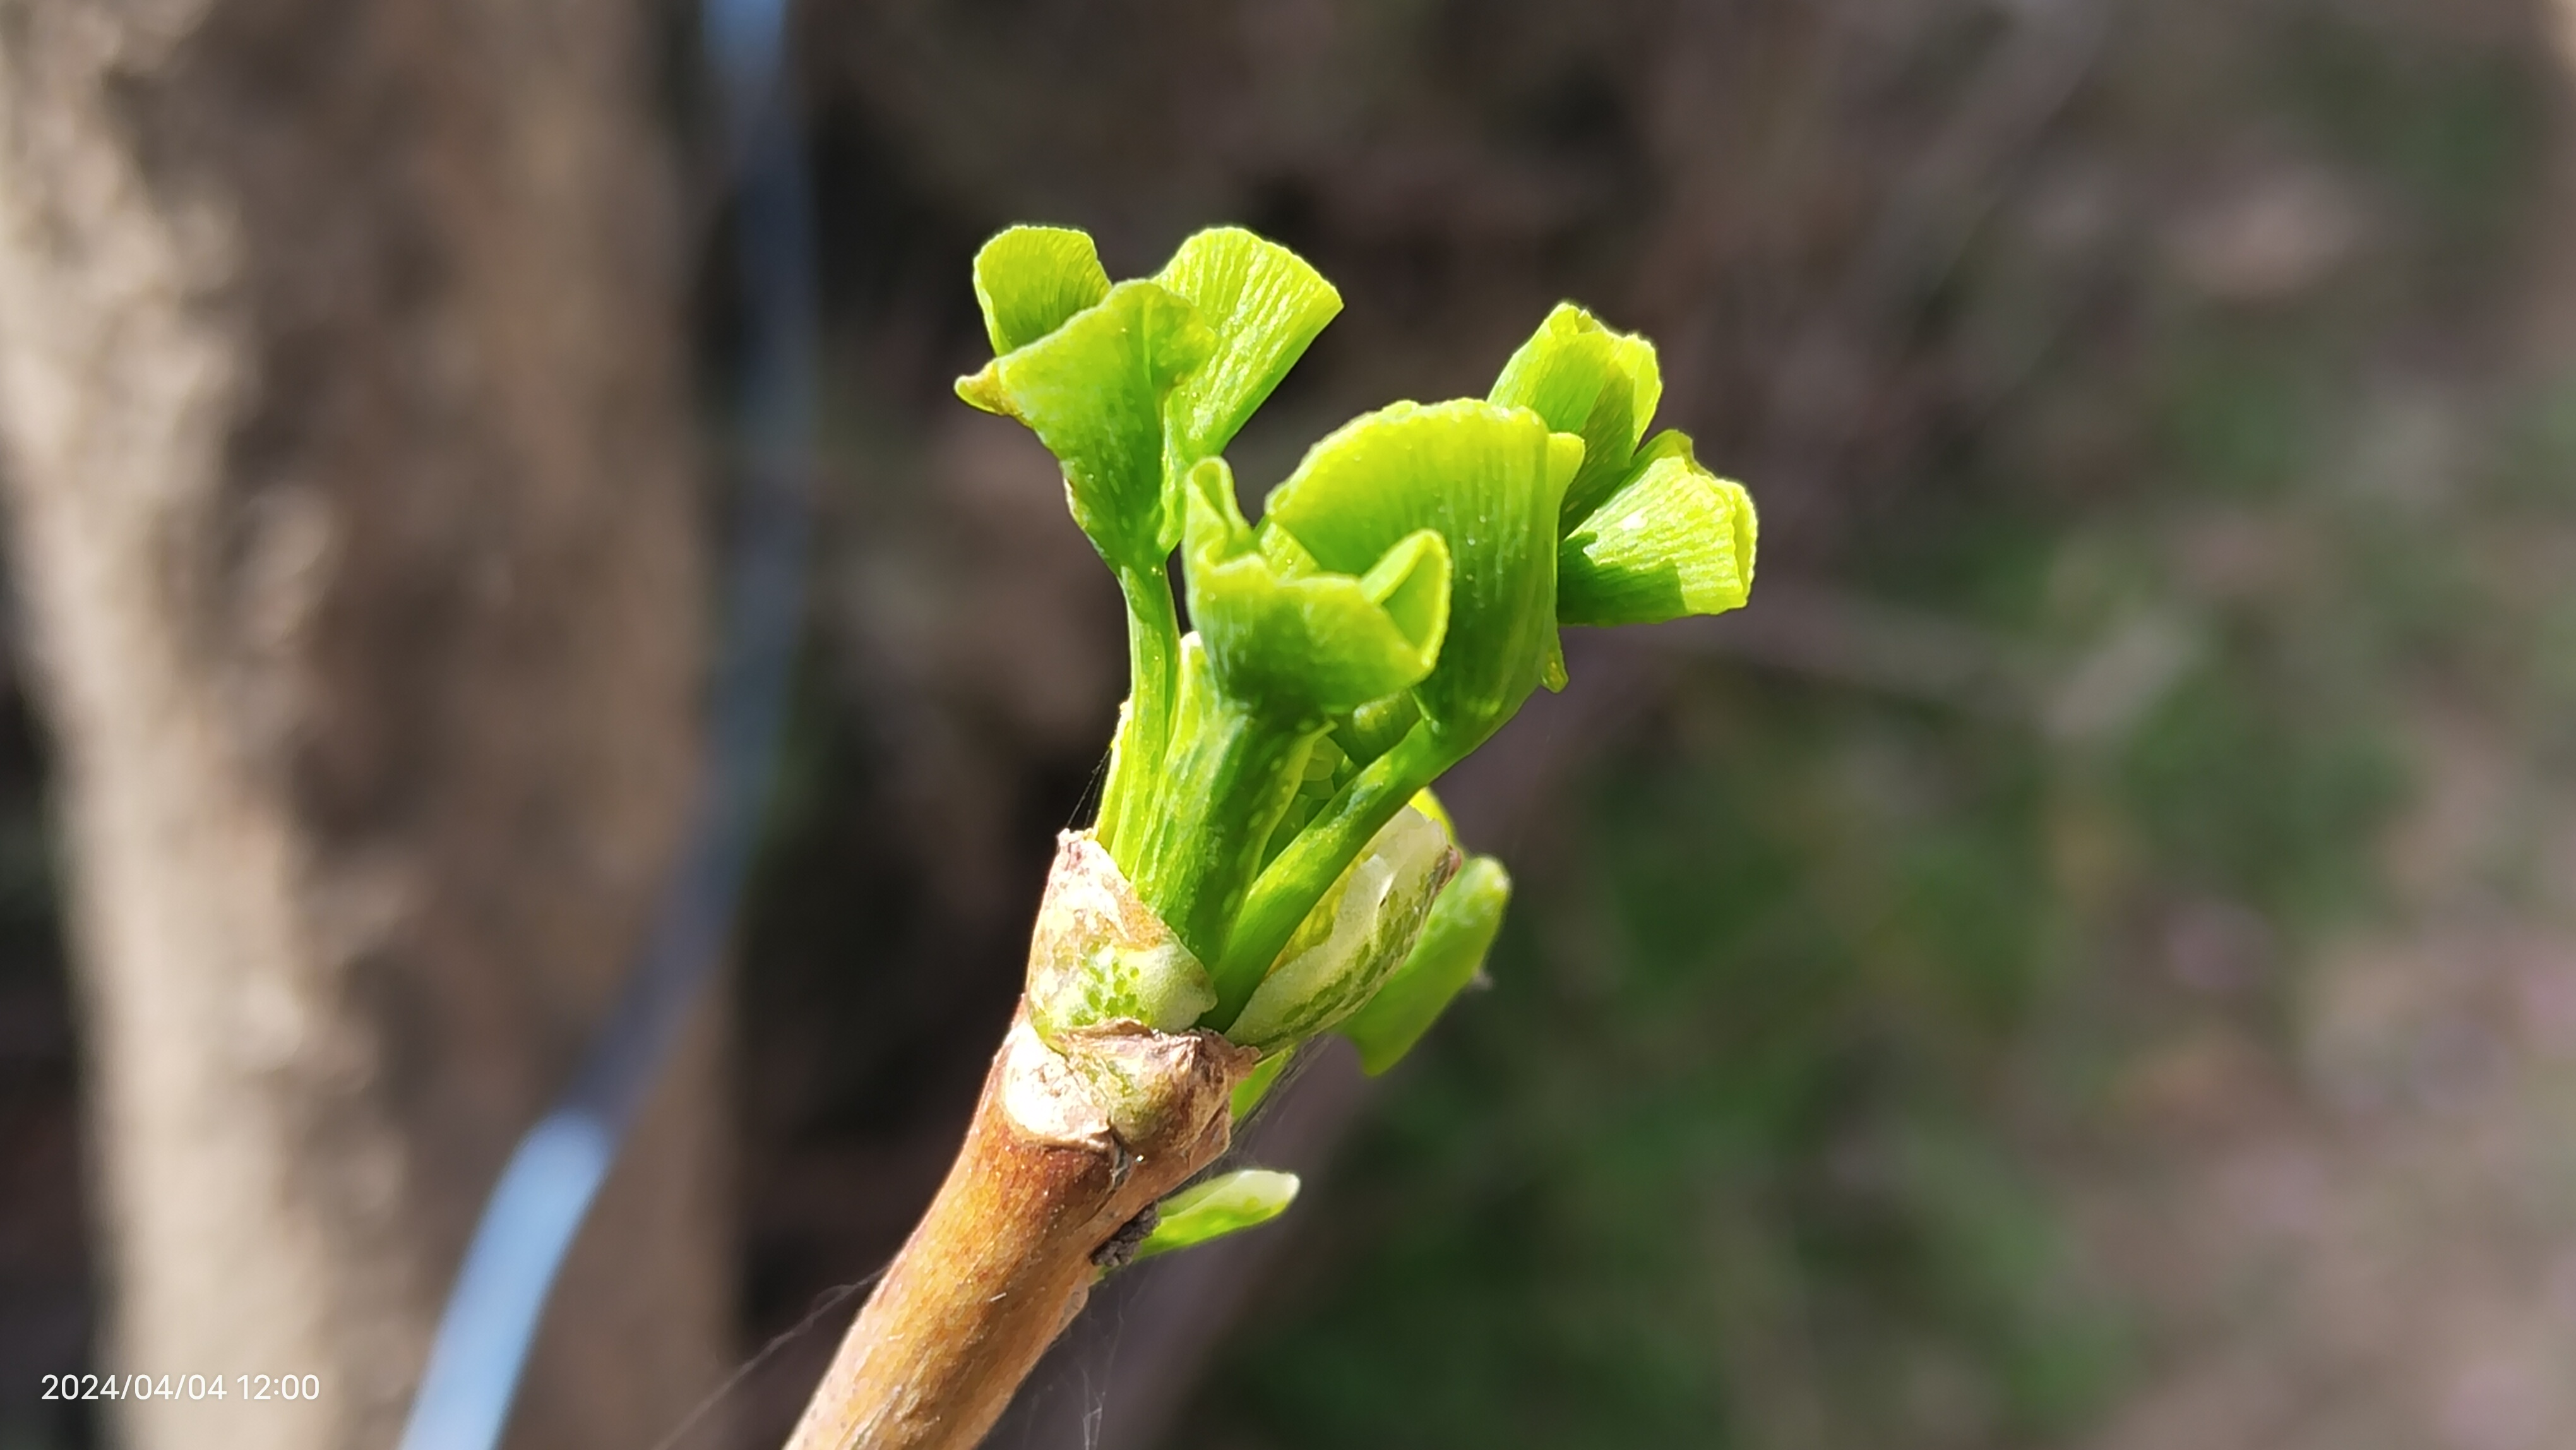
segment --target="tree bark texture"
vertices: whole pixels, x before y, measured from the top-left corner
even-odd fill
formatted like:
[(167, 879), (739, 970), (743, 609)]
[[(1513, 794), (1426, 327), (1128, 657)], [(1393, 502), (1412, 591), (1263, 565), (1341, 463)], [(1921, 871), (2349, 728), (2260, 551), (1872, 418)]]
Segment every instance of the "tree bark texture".
[[(668, 187), (647, 93), (646, 7), (599, 0), (0, 0), (0, 446), (14, 579), (56, 744), (111, 1306), (103, 1366), (153, 1374), (315, 1374), (318, 1404), (132, 1402), (118, 1408), (126, 1442), (143, 1450), (389, 1446), (474, 1214), (514, 1140), (563, 1078), (636, 946), (691, 792), (701, 595)], [(721, 1371), (727, 1306), (713, 1030), (702, 1022), (639, 1129), (570, 1265), (515, 1419), (514, 1444), (649, 1446)]]
[(1048, 1346), (1081, 1309), (1101, 1271), (1121, 1266), (1153, 1224), (1149, 1209), (1223, 1154), (1230, 1140), (1232, 1094), (1259, 1056), (1206, 1029), (1165, 1033), (1125, 1020), (1063, 1028), (1042, 1041), (1029, 1006), (1109, 953), (1149, 950), (1172, 941), (1170, 932), (1088, 834), (1065, 833), (1031, 937), (1027, 996), (993, 1062), (962, 1145), (937, 1195), (857, 1316), (789, 1441), (787, 1450), (969, 1450), (983, 1440)]
[(1208, 1031), (1161, 1035), (1134, 1024), (1069, 1032), (1061, 1053), (1040, 1041), (1022, 1014), (996, 1055), (963, 1145), (941, 1190), (852, 1325), (787, 1450), (969, 1450), (983, 1439), (1048, 1346), (1080, 1310), (1101, 1270), (1117, 1267), (1151, 1225), (1148, 1209), (1222, 1154), (1229, 1142), (1230, 1096), (1257, 1056)]

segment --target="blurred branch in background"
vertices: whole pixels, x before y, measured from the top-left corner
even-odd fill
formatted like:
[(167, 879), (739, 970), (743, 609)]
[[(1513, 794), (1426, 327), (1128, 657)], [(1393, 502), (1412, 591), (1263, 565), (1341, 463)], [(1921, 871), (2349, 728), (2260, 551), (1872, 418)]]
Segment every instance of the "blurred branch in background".
[[(99, 1368), (164, 1375), (314, 1375), (318, 1402), (123, 1400), (112, 1433), (134, 1447), (389, 1445), (477, 1201), (605, 1008), (676, 846), (691, 788), (702, 581), (669, 176), (649, 85), (653, 37), (632, 6), (191, 2), (144, 11), (38, 0), (0, 13), (0, 466), (28, 655), (51, 736), (70, 893), (107, 1311)], [(701, 1015), (608, 1188), (542, 1338), (519, 1422), (524, 1444), (634, 1446), (658, 1436), (722, 1370), (728, 1285), (716, 1023)]]
[[(729, 948), (744, 880), (768, 799), (804, 609), (814, 398), (816, 296), (811, 205), (801, 123), (785, 85), (783, 0), (706, 0), (699, 10), (703, 44), (723, 103), (725, 173), (738, 177), (739, 284), (749, 325), (731, 405), (741, 438), (716, 659), (707, 685), (705, 741), (686, 833), (633, 966), (560, 1096), (520, 1142), (488, 1199), (449, 1294), (403, 1433), (403, 1450), (488, 1450), (500, 1442), (548, 1298), (606, 1176)], [(656, 1443), (674, 1445), (697, 1426), (696, 1413)]]
[[(1752, 428), (1754, 469), (1785, 484), (1792, 509), (1832, 508), (1863, 489), (1847, 473), (1872, 417), (1902, 386), (1899, 375), (1924, 321), (1918, 303), (1948, 286), (1986, 224), (2048, 140), (2053, 126), (2091, 73), (2111, 28), (2112, 0), (2037, 0), (2028, 4), (1992, 6), (2000, 33), (1987, 41), (1923, 133), (1880, 162), (1887, 172), (1869, 230), (1843, 277), (1808, 303), (1762, 381), (1765, 412)], [(1778, 529), (1800, 535), (1833, 525), (1792, 515), (1775, 520)]]

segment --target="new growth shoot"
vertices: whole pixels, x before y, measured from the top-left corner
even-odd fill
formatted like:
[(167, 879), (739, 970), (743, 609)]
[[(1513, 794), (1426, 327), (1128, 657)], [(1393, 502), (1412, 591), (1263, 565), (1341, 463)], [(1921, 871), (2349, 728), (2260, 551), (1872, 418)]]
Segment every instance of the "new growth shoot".
[[(1267, 1220), (1288, 1204), (1295, 1179), (1252, 1169), (1193, 1184), (1300, 1045), (1328, 1032), (1349, 1038), (1371, 1074), (1398, 1061), (1480, 970), (1511, 891), (1500, 862), (1464, 854), (1429, 787), (1511, 718), (1534, 689), (1567, 684), (1559, 628), (1653, 622), (1740, 607), (1753, 579), (1756, 514), (1744, 489), (1702, 467), (1683, 433), (1647, 434), (1662, 388), (1653, 345), (1561, 304), (1507, 362), (1486, 398), (1388, 404), (1325, 435), (1248, 519), (1224, 451), (1342, 304), (1334, 288), (1291, 251), (1235, 227), (1197, 233), (1152, 277), (1113, 283), (1083, 232), (1023, 225), (990, 240), (972, 271), (995, 358), (956, 387), (968, 404), (1021, 421), (1060, 462), (1068, 506), (1124, 595), (1131, 670), (1095, 825), (1064, 836), (1033, 933), (1023, 1006), (948, 1183), (853, 1329), (792, 1446), (970, 1446), (1101, 1272)], [(1177, 552), (1190, 631), (1168, 582)]]
[[(1700, 466), (1684, 433), (1645, 434), (1662, 392), (1654, 346), (1561, 304), (1507, 363), (1487, 399), (1390, 404), (1323, 437), (1247, 524), (1224, 450), (1342, 304), (1337, 291), (1295, 253), (1238, 228), (1197, 233), (1151, 278), (1112, 284), (1085, 233), (1024, 225), (996, 236), (975, 259), (974, 283), (997, 357), (956, 389), (973, 406), (1021, 420), (1061, 461), (1069, 507), (1124, 591), (1132, 673), (1092, 839), (1163, 929), (1147, 944), (1098, 946), (1083, 960), (1033, 961), (1029, 1013), (1041, 1036), (1125, 1018), (1164, 1032), (1211, 1027), (1275, 1066), (1304, 1040), (1331, 1030), (1351, 1037), (1372, 1073), (1392, 1065), (1475, 973), (1510, 891), (1499, 862), (1463, 862), (1429, 786), (1511, 717), (1534, 688), (1566, 684), (1558, 626), (1646, 623), (1740, 607), (1753, 577), (1756, 514), (1743, 488)], [(1166, 566), (1178, 549), (1192, 631), (1181, 633)]]

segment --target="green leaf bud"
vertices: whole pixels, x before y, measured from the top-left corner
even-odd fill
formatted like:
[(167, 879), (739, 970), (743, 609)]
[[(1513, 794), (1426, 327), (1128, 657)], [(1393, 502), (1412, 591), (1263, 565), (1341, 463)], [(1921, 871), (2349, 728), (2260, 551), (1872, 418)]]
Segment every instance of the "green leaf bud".
[(1111, 288), (1090, 236), (1072, 228), (1013, 226), (989, 240), (973, 259), (974, 290), (997, 358), (1041, 339), (1077, 313), (1100, 302)]
[(1433, 669), (1448, 623), (1450, 557), (1440, 534), (1424, 528), (1399, 538), (1361, 574), (1332, 573), (1320, 566), (1295, 538), (1273, 525), (1255, 531), (1240, 516), (1230, 469), (1221, 458), (1208, 458), (1190, 472), (1185, 560), (1190, 615), (1204, 641), (1220, 691), (1276, 715), (1320, 719), (1417, 684)]
[(1408, 955), (1436, 896), (1458, 867), (1458, 854), (1446, 830), (1425, 813), (1407, 806), (1382, 828), (1299, 926), (1225, 1033), (1232, 1041), (1272, 1052), (1331, 1028), (1365, 1004)]
[(1096, 304), (1073, 314), (1051, 332), (1000, 357), (956, 385), (961, 398), (980, 409), (1016, 418), (1028, 426), (1063, 465), (1069, 507), (1078, 524), (1113, 568), (1159, 570), (1179, 537), (1180, 519), (1164, 507), (1162, 406), (1173, 385), (1207, 358), (1214, 341), (1187, 301), (1150, 281), (1118, 283)]
[(1138, 1247), (1131, 1262), (1194, 1246), (1267, 1222), (1285, 1210), (1295, 1199), (1300, 1184), (1295, 1174), (1247, 1168), (1215, 1176), (1173, 1194), (1157, 1205), (1156, 1225)]
[(1438, 896), (1409, 955), (1365, 1006), (1340, 1025), (1339, 1031), (1359, 1049), (1363, 1070), (1371, 1076), (1382, 1074), (1408, 1053), (1461, 990), (1477, 979), (1499, 929), (1510, 894), (1510, 878), (1498, 860), (1487, 856), (1474, 856)]
[(1566, 536), (1559, 556), (1559, 619), (1567, 625), (1649, 624), (1689, 615), (1721, 613), (1744, 605), (1749, 594), (1755, 563), (1757, 520), (1751, 499), (1738, 483), (1715, 476), (1694, 459), (1687, 436), (1668, 430), (1642, 454), (1632, 476)]
[(1551, 431), (1535, 411), (1461, 399), (1427, 407), (1404, 401), (1354, 420), (1315, 445), (1292, 475), (1267, 499), (1265, 524), (1281, 527), (1328, 569), (1356, 574), (1368, 571), (1405, 537), (1427, 528), (1446, 541), (1451, 563), (1448, 629), (1436, 666), (1414, 692), (1426, 721), (1461, 754), (1501, 724), (1539, 682), (1555, 650), (1555, 574), (1560, 496), (1582, 460), (1580, 439)]
[(1659, 402), (1662, 388), (1655, 348), (1643, 336), (1611, 332), (1581, 307), (1561, 302), (1506, 364), (1489, 395), (1489, 402), (1533, 409), (1556, 431), (1577, 434), (1586, 446), (1583, 462), (1562, 498), (1560, 526), (1583, 517), (1628, 474), (1630, 462)]

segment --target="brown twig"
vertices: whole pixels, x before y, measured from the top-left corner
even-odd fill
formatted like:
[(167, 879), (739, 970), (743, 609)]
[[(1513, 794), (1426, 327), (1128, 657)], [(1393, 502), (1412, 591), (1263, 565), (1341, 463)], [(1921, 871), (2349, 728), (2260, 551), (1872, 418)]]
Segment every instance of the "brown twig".
[(789, 1442), (788, 1450), (940, 1450), (977, 1444), (1045, 1349), (1081, 1307), (1109, 1249), (1139, 1216), (1223, 1152), (1230, 1136), (1230, 1095), (1255, 1058), (1213, 1032), (1158, 1033), (1128, 1022), (1071, 1030), (1050, 1047), (1030, 1027), (1024, 1006), (993, 1063), (963, 1146), (940, 1192), (851, 1329)]

